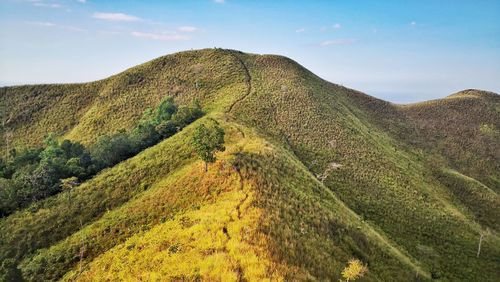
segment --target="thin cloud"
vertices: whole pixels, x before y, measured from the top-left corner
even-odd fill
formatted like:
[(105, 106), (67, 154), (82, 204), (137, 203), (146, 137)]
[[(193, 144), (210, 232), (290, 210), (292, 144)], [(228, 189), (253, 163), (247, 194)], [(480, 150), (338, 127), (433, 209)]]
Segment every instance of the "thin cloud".
[(57, 28), (73, 32), (87, 32), (87, 30), (78, 27), (65, 25), (60, 25), (55, 23), (49, 22), (25, 22), (28, 24), (37, 26), (42, 27), (53, 28)]
[(57, 25), (51, 22), (26, 22), (29, 24), (38, 26), (49, 27), (53, 27)]
[(295, 30), (296, 33), (300, 33), (305, 32), (305, 28), (300, 28)]
[(85, 29), (72, 26), (62, 26), (60, 27), (69, 31), (78, 32), (87, 32), (89, 31)]
[(62, 8), (62, 5), (56, 3), (52, 3), (36, 2), (32, 2), (33, 5), (37, 7), (41, 7), (56, 8)]
[(85, 3), (88, 1), (84, 0), (76, 0), (80, 3)]
[(224, 4), (225, 2), (225, 0), (214, 0), (215, 3), (220, 4)]
[(198, 31), (199, 29), (197, 27), (189, 26), (183, 26), (176, 28), (181, 32), (185, 32), (189, 33)]
[(135, 16), (129, 15), (122, 13), (109, 13), (95, 12), (92, 17), (101, 20), (109, 21), (126, 22), (136, 22), (141, 20), (141, 19)]
[(357, 41), (354, 39), (337, 39), (333, 40), (327, 40), (320, 43), (321, 46), (325, 46), (340, 45), (349, 45), (354, 43)]
[(154, 40), (173, 41), (182, 41), (191, 39), (191, 37), (173, 32), (152, 33), (148, 33), (135, 31), (130, 33), (132, 34), (131, 35), (135, 37), (146, 39)]
[(416, 26), (417, 24), (417, 22), (415, 21), (413, 21), (411, 22), (410, 23), (411, 26)]
[(103, 31), (99, 31), (100, 34), (107, 35), (123, 35), (128, 33), (121, 31), (104, 30)]
[(320, 29), (321, 32), (324, 32), (330, 30), (338, 29), (342, 28), (342, 25), (340, 23), (336, 23), (330, 26), (322, 26)]

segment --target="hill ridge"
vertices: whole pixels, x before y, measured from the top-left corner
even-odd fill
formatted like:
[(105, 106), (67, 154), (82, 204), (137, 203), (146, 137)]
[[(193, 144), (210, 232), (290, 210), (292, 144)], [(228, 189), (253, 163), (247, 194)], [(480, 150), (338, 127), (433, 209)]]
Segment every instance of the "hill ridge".
[[(465, 90), (442, 99), (406, 105), (397, 105), (324, 80), (289, 58), (276, 55), (258, 55), (223, 49), (204, 49), (163, 56), (99, 81), (67, 85), (37, 85), (0, 88), (4, 137), (0, 146), (3, 152), (16, 148), (39, 146), (48, 132), (91, 146), (100, 135), (132, 130), (147, 109), (156, 107), (163, 97), (170, 96), (180, 106), (198, 101), (207, 115), (173, 136), (88, 180), (71, 192), (79, 207), (66, 208), (68, 192), (63, 192), (0, 220), (0, 257), (10, 269), (17, 269), (29, 280), (90, 280), (105, 276), (135, 279), (144, 274), (143, 279), (198, 279), (227, 280), (273, 278), (288, 280), (338, 280), (348, 260), (356, 257), (368, 265), (367, 281), (388, 281), (398, 279), (413, 281), (437, 279), (444, 281), (494, 281), (499, 274), (495, 266), (500, 253), (499, 223), (494, 219), (499, 212), (500, 172), (500, 145), (497, 140), (500, 124), (500, 96), (494, 93)], [(204, 174), (189, 145), (195, 127), (200, 124), (218, 122), (226, 131), (226, 151), (218, 155), (218, 161)], [(139, 259), (145, 252), (159, 259), (149, 266)], [(486, 235), (480, 258), (476, 254), (479, 237)], [(138, 262), (136, 271), (113, 266), (130, 264), (134, 260)], [(79, 255), (82, 237), (87, 241), (85, 257)], [(194, 258), (197, 266), (191, 269), (183, 264), (187, 258)], [(246, 260), (240, 255), (247, 251), (253, 259)], [(189, 237), (193, 231), (200, 237)]]

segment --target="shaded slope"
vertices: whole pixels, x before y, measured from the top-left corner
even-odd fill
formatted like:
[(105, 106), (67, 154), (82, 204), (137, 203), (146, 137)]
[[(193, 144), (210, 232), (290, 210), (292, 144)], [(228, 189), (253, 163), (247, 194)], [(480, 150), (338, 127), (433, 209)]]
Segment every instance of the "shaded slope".
[(410, 120), (415, 123), (422, 140), (422, 144), (432, 152), (444, 156), (451, 167), (460, 171), (465, 174), (478, 179), (500, 193), (500, 145), (498, 141), (500, 137), (500, 95), (494, 93), (476, 90), (466, 90), (450, 96), (444, 99), (414, 104), (401, 107), (402, 110)]
[(443, 166), (449, 166), (481, 181), (498, 192), (500, 188), (500, 145), (497, 141), (500, 137), (500, 95), (490, 92), (472, 89), (462, 91), (442, 99), (406, 105), (397, 105), (371, 97), (359, 92), (353, 91), (349, 92), (349, 99), (362, 109), (362, 114), (384, 131), (388, 133), (409, 150), (424, 150), (429, 163), (438, 163)]
[[(482, 272), (481, 269), (493, 269), (500, 250), (497, 236), (493, 240), (489, 254), (471, 264), (469, 259), (474, 254), (481, 229), (471, 218), (466, 216), (452, 203), (447, 189), (428, 173), (433, 171), (411, 150), (407, 150), (405, 144), (391, 138), (391, 134), (380, 130), (376, 122), (372, 123), (350, 97), (354, 91), (326, 83), (286, 58), (275, 56), (254, 56), (247, 59), (254, 86), (254, 93), (235, 110), (236, 116), (287, 146), (330, 188), (349, 206), (364, 218), (373, 222), (394, 240), (405, 247), (410, 253), (426, 264), (435, 277), (457, 280)], [(483, 273), (483, 280), (492, 280), (498, 273)], [(431, 254), (422, 250), (432, 249)]]

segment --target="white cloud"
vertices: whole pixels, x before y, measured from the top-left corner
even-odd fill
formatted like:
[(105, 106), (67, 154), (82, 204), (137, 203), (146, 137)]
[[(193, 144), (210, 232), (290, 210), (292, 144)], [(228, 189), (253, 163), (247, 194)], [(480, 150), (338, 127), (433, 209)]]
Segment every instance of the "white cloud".
[(188, 36), (184, 35), (173, 32), (150, 33), (149, 33), (134, 31), (135, 32), (131, 32), (131, 35), (135, 37), (153, 40), (175, 41), (179, 41), (192, 39)]
[(412, 26), (416, 26), (417, 25), (416, 21), (413, 21), (409, 24)]
[(63, 6), (61, 5), (56, 3), (52, 3), (36, 2), (32, 2), (34, 6), (39, 7), (43, 7), (56, 8), (60, 8)]
[(107, 21), (116, 21), (129, 22), (133, 22), (140, 21), (141, 19), (137, 17), (134, 16), (121, 13), (106, 13), (96, 12), (93, 14), (93, 18), (94, 18)]
[(56, 24), (49, 22), (27, 22), (30, 24), (38, 26), (48, 27), (52, 27), (56, 26)]
[(305, 32), (305, 28), (298, 28), (300, 29), (296, 29), (296, 31), (294, 32), (299, 33)]
[(341, 45), (347, 45), (355, 43), (357, 41), (354, 39), (336, 39), (334, 40), (327, 40), (320, 43), (321, 46)]
[(86, 3), (86, 0), (76, 0), (81, 3)]
[(332, 28), (336, 29), (340, 29), (341, 28), (341, 24), (337, 23), (333, 25)]
[(214, 0), (214, 2), (220, 4), (224, 4), (225, 2), (225, 0)]
[(195, 32), (199, 30), (198, 28), (191, 26), (180, 26), (182, 27), (178, 27), (178, 30), (182, 32)]

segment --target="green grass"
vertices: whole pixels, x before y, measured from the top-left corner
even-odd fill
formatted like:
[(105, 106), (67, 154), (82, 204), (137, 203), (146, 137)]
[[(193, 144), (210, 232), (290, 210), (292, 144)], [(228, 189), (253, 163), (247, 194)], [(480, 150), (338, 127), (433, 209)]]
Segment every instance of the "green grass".
[[(10, 118), (4, 129), (10, 137), (1, 144), (3, 151), (8, 144), (36, 146), (49, 130), (89, 145), (100, 135), (134, 127), (147, 107), (155, 107), (164, 96), (170, 95), (180, 106), (199, 99), (207, 115), (170, 138), (99, 174), (71, 192), (64, 192), (0, 220), (0, 259), (14, 258), (24, 276), (30, 280), (82, 279), (87, 280), (123, 278), (172, 279), (236, 279), (338, 280), (342, 269), (350, 258), (357, 258), (368, 264), (369, 271), (364, 281), (404, 281), (437, 279), (441, 281), (494, 281), (500, 274), (497, 266), (500, 255), (499, 220), (499, 148), (498, 137), (500, 116), (499, 95), (490, 92), (465, 91), (441, 100), (409, 105), (395, 105), (322, 80), (290, 59), (273, 55), (254, 55), (219, 49), (206, 49), (165, 56), (101, 81), (88, 84), (10, 87), (0, 89), (0, 97)], [(220, 160), (205, 176), (189, 145), (193, 127), (207, 119), (216, 119), (226, 130), (226, 152), (219, 154)], [(475, 257), (480, 234), (486, 234), (480, 257)], [(80, 272), (80, 251), (82, 240), (86, 242)], [(22, 98), (30, 102), (20, 111)], [(186, 266), (186, 260), (193, 261), (194, 267)]]
[[(254, 92), (235, 109), (235, 115), (249, 126), (255, 127), (272, 139), (276, 140), (289, 149), (316, 175), (323, 174), (331, 163), (340, 164), (339, 168), (329, 172), (325, 184), (344, 202), (364, 219), (374, 224), (421, 262), (436, 277), (449, 280), (476, 279), (492, 280), (498, 273), (481, 271), (485, 269), (494, 269), (495, 261), (500, 249), (496, 244), (490, 245), (490, 253), (479, 260), (470, 261), (477, 247), (477, 241), (482, 229), (471, 217), (463, 213), (453, 201), (449, 192), (439, 180), (433, 177), (434, 167), (427, 165), (433, 155), (440, 152), (420, 152), (418, 147), (395, 137), (390, 130), (384, 131), (381, 124), (373, 121), (369, 113), (363, 112), (363, 107), (353, 103), (359, 93), (334, 85), (326, 83), (284, 58), (275, 56), (266, 57), (248, 56), (247, 60), (252, 78)], [(499, 117), (497, 112), (488, 110), (475, 118), (484, 121), (493, 116)], [(388, 104), (381, 114), (398, 115), (398, 109), (391, 109)], [(420, 250), (430, 248), (440, 257), (430, 256)], [(497, 166), (491, 159), (484, 158), (481, 164)], [(441, 141), (461, 145), (456, 139)], [(375, 100), (375, 104), (384, 104), (384, 102)], [(411, 123), (404, 127), (412, 129)], [(499, 199), (496, 193), (493, 198)]]

